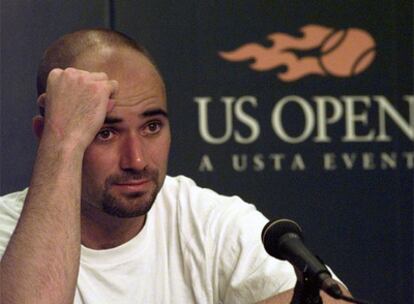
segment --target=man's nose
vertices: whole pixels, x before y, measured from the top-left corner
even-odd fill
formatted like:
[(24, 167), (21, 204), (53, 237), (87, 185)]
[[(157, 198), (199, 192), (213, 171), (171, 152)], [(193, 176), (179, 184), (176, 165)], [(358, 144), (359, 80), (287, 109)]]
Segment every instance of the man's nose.
[(144, 148), (138, 137), (131, 135), (124, 139), (121, 146), (120, 153), (120, 165), (121, 169), (126, 170), (132, 170), (139, 171), (144, 169), (147, 165), (145, 157)]

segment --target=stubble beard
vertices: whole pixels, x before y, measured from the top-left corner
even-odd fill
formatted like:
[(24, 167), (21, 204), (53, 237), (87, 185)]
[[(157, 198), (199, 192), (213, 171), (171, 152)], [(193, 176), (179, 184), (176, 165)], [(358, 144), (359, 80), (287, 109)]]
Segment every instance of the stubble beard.
[[(159, 181), (159, 173), (151, 171), (152, 172), (144, 171), (145, 172), (133, 173), (126, 173), (120, 176), (112, 176), (108, 177), (105, 183), (105, 187), (100, 200), (100, 205), (106, 214), (120, 218), (131, 218), (146, 215), (151, 208), (161, 187), (161, 183)], [(143, 178), (149, 179), (154, 186), (154, 188), (147, 192), (138, 192), (125, 195), (115, 194), (111, 192), (111, 185), (115, 183), (130, 179), (140, 179)]]

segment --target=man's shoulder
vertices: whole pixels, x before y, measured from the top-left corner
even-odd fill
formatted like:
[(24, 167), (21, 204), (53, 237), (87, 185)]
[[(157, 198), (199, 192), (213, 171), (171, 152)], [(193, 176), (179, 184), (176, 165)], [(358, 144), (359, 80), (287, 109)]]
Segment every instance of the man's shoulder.
[(163, 189), (160, 193), (160, 204), (156, 207), (171, 215), (175, 214), (180, 221), (180, 226), (188, 228), (189, 232), (194, 226), (201, 227), (200, 233), (224, 231), (224, 227), (231, 227), (231, 230), (238, 229), (242, 230), (253, 225), (262, 228), (267, 221), (263, 214), (259, 212), (253, 204), (245, 202), (239, 197), (235, 195), (231, 196), (220, 194), (211, 189), (198, 186), (192, 179), (184, 176), (171, 177), (167, 176)]
[(194, 208), (200, 211), (212, 210), (214, 209), (224, 211), (228, 209), (240, 208), (255, 209), (255, 206), (242, 200), (239, 196), (231, 195), (221, 194), (209, 188), (198, 185), (195, 181), (188, 177), (181, 175), (175, 177), (167, 176), (161, 193), (161, 196), (166, 197), (173, 201), (181, 207), (185, 207)]

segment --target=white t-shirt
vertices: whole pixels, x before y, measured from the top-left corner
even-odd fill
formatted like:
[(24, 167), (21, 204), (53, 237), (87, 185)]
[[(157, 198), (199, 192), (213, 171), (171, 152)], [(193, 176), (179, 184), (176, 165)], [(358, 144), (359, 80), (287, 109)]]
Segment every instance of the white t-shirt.
[[(101, 304), (132, 303), (253, 303), (294, 287), (296, 279), (293, 269), (287, 262), (282, 262), (267, 255), (260, 240), (261, 230), (268, 220), (252, 206), (244, 202), (239, 198), (222, 196), (208, 189), (198, 187), (192, 180), (182, 176), (172, 178), (167, 176), (164, 185), (147, 217), (145, 225), (138, 235), (126, 243), (118, 247), (104, 250), (93, 250), (81, 245), (81, 260), (75, 298), (75, 303), (97, 303)], [(27, 190), (3, 196), (0, 200), (0, 256), (2, 256), (19, 217)]]

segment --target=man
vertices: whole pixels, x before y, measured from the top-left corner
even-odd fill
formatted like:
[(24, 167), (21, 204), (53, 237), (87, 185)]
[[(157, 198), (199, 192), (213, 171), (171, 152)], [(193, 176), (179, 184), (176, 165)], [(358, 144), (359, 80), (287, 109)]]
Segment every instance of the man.
[[(33, 119), (33, 128), (40, 141), (29, 190), (3, 196), (0, 206), (1, 297), (8, 303), (251, 303), (273, 297), (268, 303), (289, 303), (296, 280), (292, 267), (267, 255), (260, 242), (260, 231), (267, 220), (251, 206), (234, 197), (223, 197), (210, 190), (197, 187), (190, 179), (183, 177), (166, 177), (170, 132), (164, 83), (149, 54), (128, 37), (110, 30), (83, 30), (63, 36), (46, 50), (39, 68), (38, 79), (38, 103), (42, 114)], [(325, 295), (325, 303), (335, 303)]]

